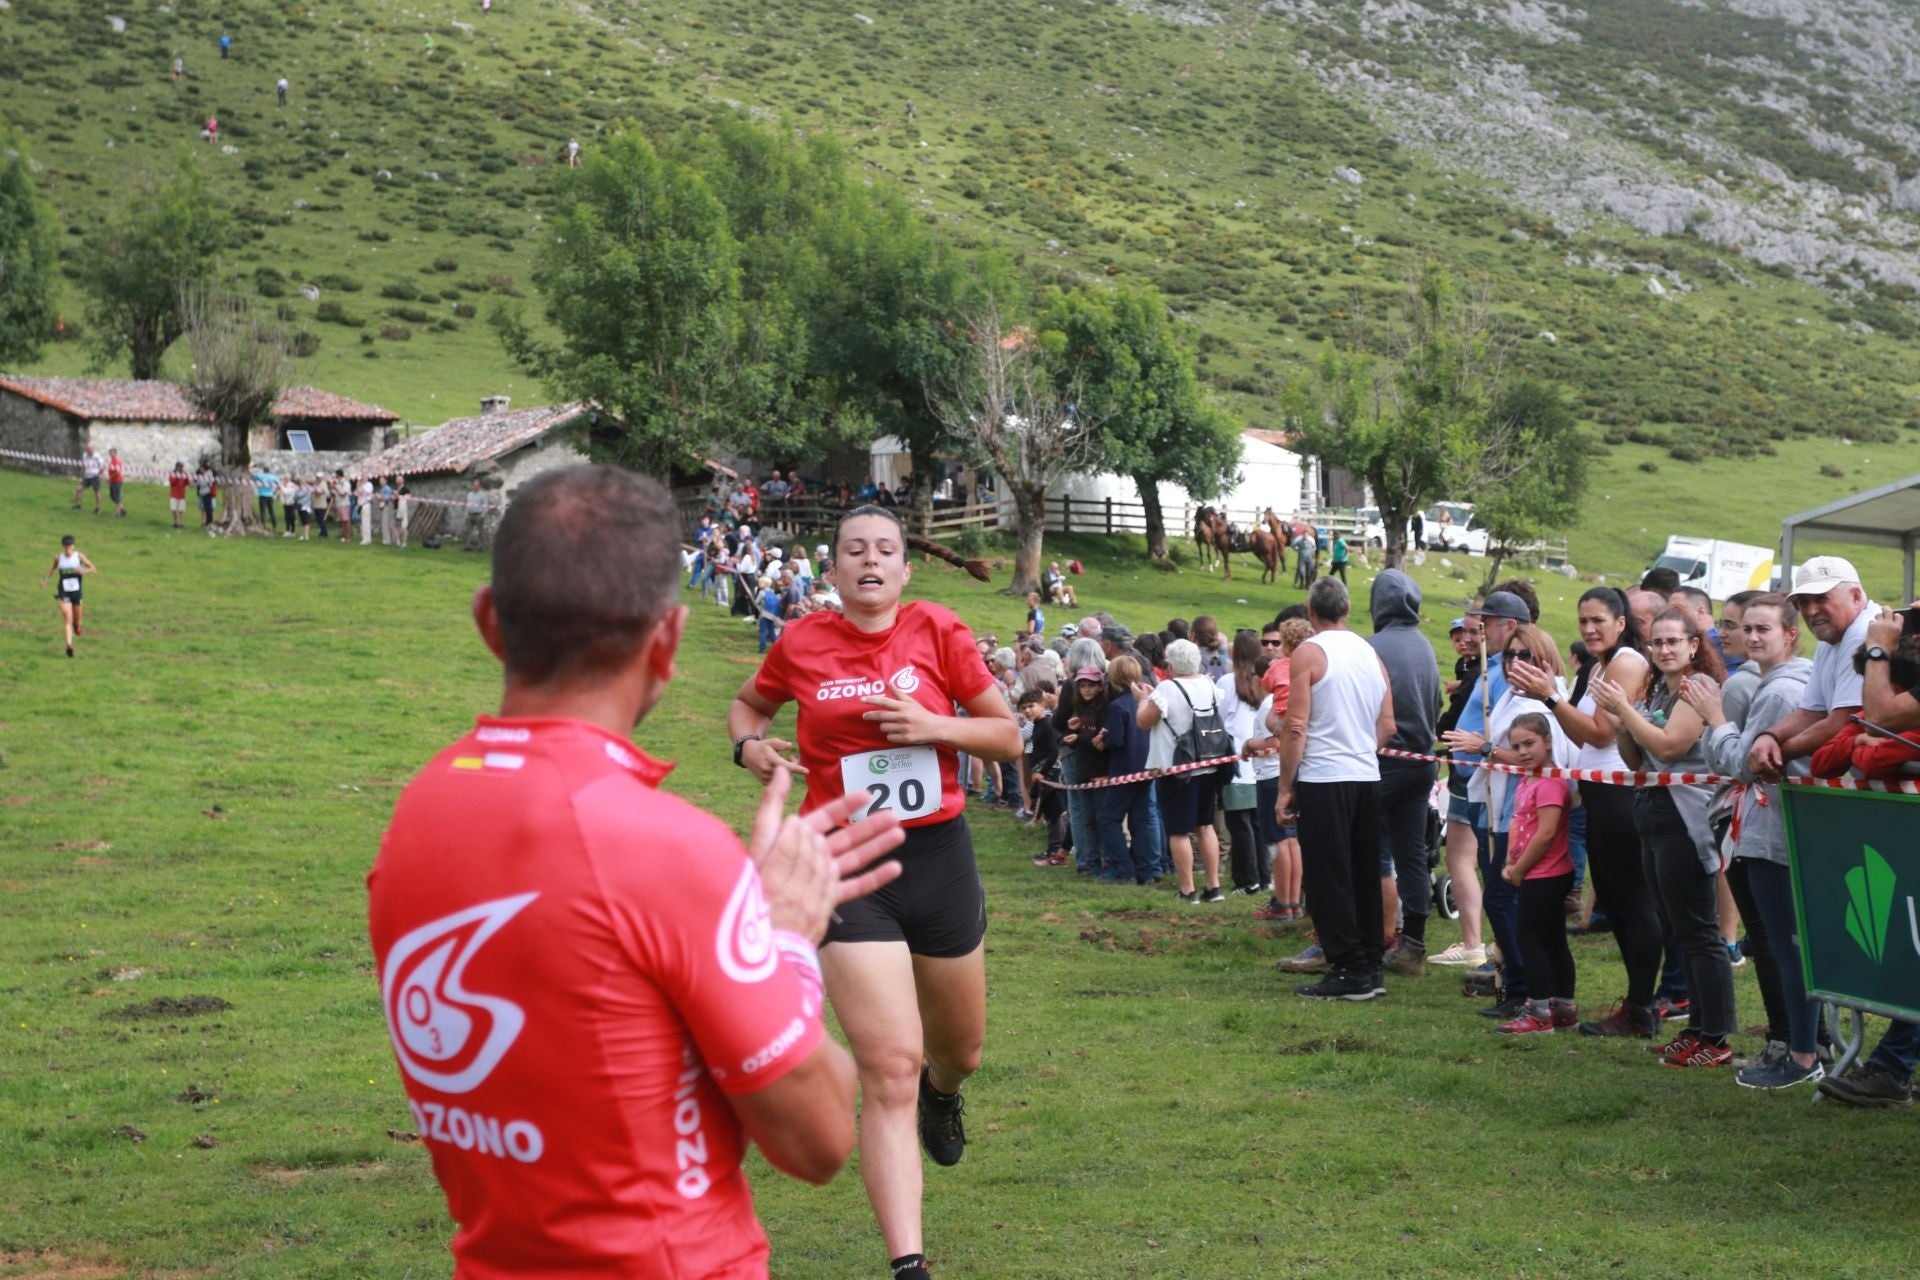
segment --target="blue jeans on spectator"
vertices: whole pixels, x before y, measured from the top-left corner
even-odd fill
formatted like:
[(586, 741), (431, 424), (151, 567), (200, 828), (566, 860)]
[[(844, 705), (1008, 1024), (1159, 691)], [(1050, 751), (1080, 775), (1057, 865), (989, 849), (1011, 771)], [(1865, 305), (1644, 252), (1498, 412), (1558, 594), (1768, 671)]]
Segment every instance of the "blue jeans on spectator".
[(768, 648), (778, 638), (778, 629), (773, 619), (764, 616), (759, 619), (759, 652), (764, 654)]
[(1144, 883), (1158, 875), (1159, 852), (1153, 841), (1158, 834), (1158, 820), (1153, 808), (1153, 782), (1143, 781), (1120, 785), (1089, 793), (1096, 798), (1101, 848), (1106, 852), (1106, 877)]
[(1890, 1072), (1900, 1078), (1910, 1080), (1920, 1059), (1920, 1022), (1896, 1021), (1892, 1023), (1869, 1057), (1868, 1062)]
[(1819, 1007), (1807, 994), (1801, 960), (1790, 870), (1786, 865), (1755, 859), (1736, 859), (1727, 873), (1739, 900), (1738, 883), (1742, 880), (1761, 920), (1746, 920), (1750, 942), (1758, 942), (1750, 951), (1758, 977), (1765, 983), (1770, 971), (1777, 980), (1789, 1050), (1798, 1053), (1815, 1053), (1818, 1047)]
[[(1096, 807), (1093, 802), (1093, 792), (1069, 791), (1067, 795), (1067, 810), (1074, 848), (1076, 870), (1097, 872), (1101, 867), (1100, 848)], [(1060, 758), (1061, 781), (1070, 786), (1079, 781), (1076, 762), (1071, 752), (1062, 750)]]
[(1483, 882), (1483, 912), (1501, 951), (1501, 983), (1506, 999), (1525, 998), (1529, 993), (1521, 957), (1518, 929), (1519, 891), (1501, 877), (1508, 855), (1508, 833), (1477, 830), (1480, 874)]

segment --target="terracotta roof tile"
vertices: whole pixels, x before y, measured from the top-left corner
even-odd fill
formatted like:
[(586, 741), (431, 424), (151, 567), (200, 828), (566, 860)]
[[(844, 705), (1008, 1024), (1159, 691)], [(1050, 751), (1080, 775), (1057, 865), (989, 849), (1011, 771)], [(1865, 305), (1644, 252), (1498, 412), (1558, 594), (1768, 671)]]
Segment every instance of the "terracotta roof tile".
[(351, 475), (410, 474), (462, 471), (478, 461), (494, 458), (525, 445), (548, 432), (567, 425), (593, 408), (583, 401), (458, 418), (348, 468)]
[[(75, 416), (96, 421), (169, 421), (188, 422), (205, 420), (180, 385), (170, 382), (59, 378), (35, 378), (0, 375), (0, 387)], [(310, 387), (289, 387), (276, 402), (275, 415), (288, 417), (387, 422), (397, 421), (397, 415), (383, 409)]]

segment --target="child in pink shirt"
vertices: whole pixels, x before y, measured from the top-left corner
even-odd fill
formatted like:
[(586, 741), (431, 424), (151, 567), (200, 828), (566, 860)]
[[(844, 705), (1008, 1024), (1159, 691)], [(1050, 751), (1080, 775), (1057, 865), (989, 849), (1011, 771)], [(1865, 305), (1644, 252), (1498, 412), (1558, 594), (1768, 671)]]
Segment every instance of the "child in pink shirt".
[[(1530, 996), (1524, 1013), (1496, 1029), (1507, 1035), (1547, 1033), (1577, 1023), (1574, 962), (1565, 931), (1563, 903), (1573, 884), (1573, 866), (1569, 850), (1572, 791), (1569, 783), (1561, 779), (1528, 777), (1519, 782), (1508, 843), (1511, 854), (1501, 876), (1519, 890), (1517, 933)], [(1539, 769), (1552, 765), (1552, 730), (1544, 716), (1532, 712), (1516, 717), (1509, 731), (1509, 744), (1522, 768)]]

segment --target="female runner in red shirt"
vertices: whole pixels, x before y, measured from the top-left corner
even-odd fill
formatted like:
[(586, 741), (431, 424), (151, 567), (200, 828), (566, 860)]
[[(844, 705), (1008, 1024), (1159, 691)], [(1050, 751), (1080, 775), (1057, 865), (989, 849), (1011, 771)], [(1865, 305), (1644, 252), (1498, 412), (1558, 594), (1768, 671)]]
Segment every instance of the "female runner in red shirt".
[[(842, 611), (812, 613), (792, 622), (732, 703), (728, 721), (737, 762), (763, 783), (782, 767), (805, 775), (807, 813), (853, 790), (866, 789), (875, 808), (897, 809), (908, 837), (896, 855), (906, 869), (898, 879), (870, 897), (842, 906), (821, 953), (827, 988), (857, 1063), (863, 1100), (859, 1137), (862, 1176), (898, 1280), (924, 1280), (921, 1165), (915, 1147), (915, 1126), (936, 1163), (954, 1165), (964, 1149), (959, 1088), (979, 1064), (985, 1026), (984, 900), (965, 818), (956, 758), (959, 752), (993, 762), (1017, 759), (1022, 751), (1016, 723), (961, 620), (940, 605), (900, 600), (911, 575), (904, 530), (892, 511), (865, 505), (844, 516), (836, 535), (830, 579), (842, 598)], [(797, 761), (788, 742), (766, 736), (773, 717), (788, 700), (797, 703)]]

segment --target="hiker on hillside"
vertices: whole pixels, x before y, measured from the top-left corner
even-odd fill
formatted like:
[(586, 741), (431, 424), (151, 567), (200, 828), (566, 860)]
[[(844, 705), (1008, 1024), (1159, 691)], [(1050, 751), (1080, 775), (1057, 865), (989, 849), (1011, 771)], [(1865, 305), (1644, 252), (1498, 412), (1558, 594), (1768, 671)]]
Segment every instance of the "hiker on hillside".
[(215, 115), (209, 114), (203, 127), (203, 138), (211, 144), (218, 142), (218, 135), (219, 123)]
[(82, 477), (76, 489), (72, 506), (74, 510), (82, 509), (82, 496), (86, 490), (92, 489), (94, 499), (94, 514), (98, 515), (100, 508), (100, 496), (101, 476), (104, 463), (90, 441), (84, 448), (82, 460)]
[(284, 107), (287, 102), (289, 83), (284, 75), (277, 79), (275, 86), (278, 106)]
[(171, 82), (177, 84), (183, 75), (184, 69), (183, 57), (177, 56), (173, 60), (171, 66)]
[(221, 59), (226, 60), (229, 58), (232, 41), (231, 35), (223, 32), (218, 41)]

